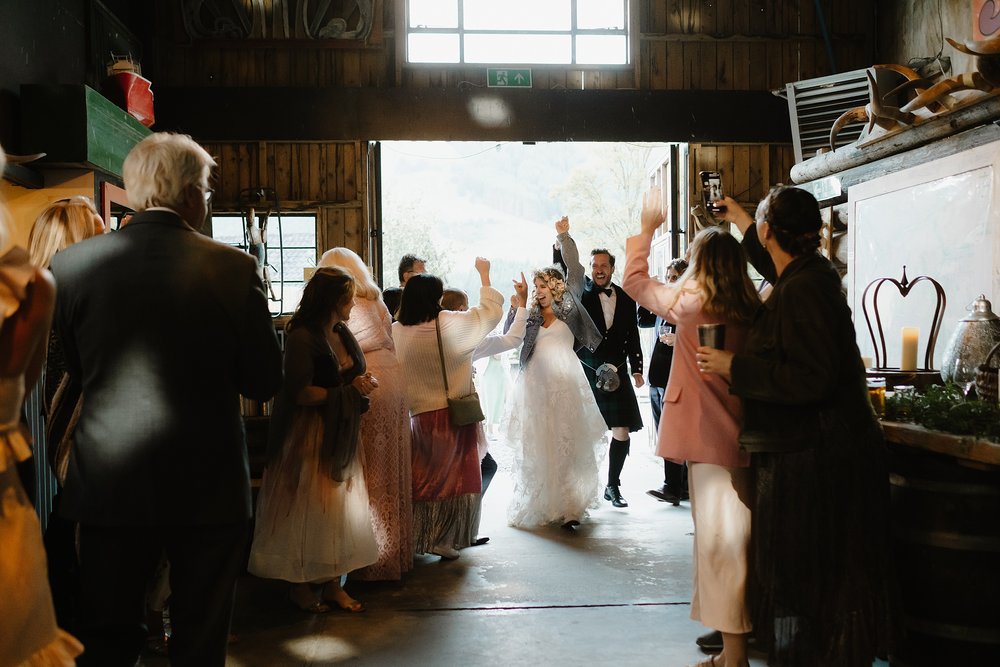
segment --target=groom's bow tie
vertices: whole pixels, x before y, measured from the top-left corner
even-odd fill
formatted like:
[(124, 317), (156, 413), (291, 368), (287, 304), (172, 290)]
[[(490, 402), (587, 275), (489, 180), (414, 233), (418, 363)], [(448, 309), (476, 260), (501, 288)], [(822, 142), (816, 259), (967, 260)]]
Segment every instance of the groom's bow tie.
[(610, 297), (613, 293), (613, 290), (610, 288), (607, 288), (599, 290), (605, 294), (605, 295)]

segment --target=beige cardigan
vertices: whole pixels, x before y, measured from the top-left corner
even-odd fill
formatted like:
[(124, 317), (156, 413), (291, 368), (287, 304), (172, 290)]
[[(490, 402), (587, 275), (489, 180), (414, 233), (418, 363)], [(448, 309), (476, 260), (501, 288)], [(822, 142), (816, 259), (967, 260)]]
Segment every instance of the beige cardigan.
[(438, 315), (448, 376), (449, 391), (446, 398), (434, 321), (408, 326), (395, 322), (391, 326), (398, 359), (405, 379), (410, 414), (414, 415), (447, 407), (447, 398), (456, 398), (473, 392), (472, 373), (472, 354), (475, 349), (499, 322), (503, 314), (504, 296), (493, 287), (481, 287), (479, 305), (464, 312), (443, 311)]

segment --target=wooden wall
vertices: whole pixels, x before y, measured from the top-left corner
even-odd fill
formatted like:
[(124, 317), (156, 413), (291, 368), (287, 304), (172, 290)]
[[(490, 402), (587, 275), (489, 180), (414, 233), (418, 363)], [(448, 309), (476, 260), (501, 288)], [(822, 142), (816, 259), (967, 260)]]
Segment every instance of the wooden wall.
[[(871, 65), (875, 46), (875, 10), (870, 0), (822, 0), (825, 12), (820, 21), (812, 1), (802, 0), (633, 0), (638, 35), (637, 62), (624, 68), (595, 68), (533, 67), (534, 88), (681, 90), (770, 90), (783, 88), (786, 83), (833, 73), (820, 27), (825, 24), (839, 72)], [(403, 65), (399, 39), (403, 37), (402, 0), (385, 0), (382, 29), (377, 39), (351, 47), (340, 42), (332, 46), (304, 39), (284, 44), (280, 40), (204, 41), (188, 42), (179, 17), (178, 2), (158, 0), (159, 40), (153, 62), (157, 85), (394, 87), (427, 88), (485, 85), (485, 67)]]
[(880, 48), (876, 58), (879, 63), (907, 64), (910, 60), (932, 57), (940, 55), (951, 60), (950, 76), (974, 69), (973, 58), (957, 51), (944, 41), (946, 37), (962, 42), (973, 37), (972, 0), (963, 0), (959, 2), (943, 0), (878, 0), (879, 15), (878, 40)]
[(366, 167), (370, 158), (368, 142), (294, 143), (257, 142), (247, 143), (204, 143), (205, 147), (220, 165), (215, 174), (213, 208), (219, 212), (239, 211), (240, 191), (251, 188), (272, 187), (278, 194), (282, 211), (315, 211), (317, 215), (317, 246), (319, 254), (332, 247), (341, 246), (353, 249), (364, 258), (369, 259), (369, 197)]
[[(725, 193), (752, 210), (774, 184), (787, 182), (788, 172), (794, 162), (793, 150), (787, 145), (763, 144), (745, 144), (723, 145), (691, 144), (689, 148), (689, 171), (693, 175), (702, 170), (712, 170), (721, 172)], [(700, 182), (693, 177), (689, 183), (688, 199), (692, 204), (700, 201)]]
[[(623, 68), (572, 69), (560, 67), (532, 68), (535, 89), (762, 91), (782, 89), (786, 83), (833, 73), (821, 27), (825, 23), (839, 72), (872, 65), (876, 30), (874, 5), (866, 0), (823, 0), (824, 16), (815, 15), (816, 3), (802, 0), (633, 0), (633, 25), (637, 30), (634, 65)], [(155, 86), (257, 87), (300, 86), (425, 89), (485, 86), (485, 67), (405, 66), (399, 40), (403, 38), (403, 0), (383, 0), (382, 22), (367, 43), (326, 43), (303, 40), (190, 41), (185, 34), (175, 1), (157, 0), (157, 42), (151, 64)], [(369, 218), (362, 189), (367, 157), (366, 141), (380, 137), (356, 137), (357, 141), (343, 143), (256, 144), (211, 144), (220, 162), (221, 206), (242, 187), (261, 185), (277, 187), (282, 198), (292, 206), (321, 208), (320, 251), (339, 243), (358, 250), (367, 250)], [(722, 170), (729, 191), (751, 207), (773, 183), (787, 182), (793, 154), (790, 144), (698, 145), (691, 152), (690, 168)], [(740, 108), (732, 108), (732, 122), (740, 123)], [(482, 141), (492, 139), (488, 127), (483, 129)]]

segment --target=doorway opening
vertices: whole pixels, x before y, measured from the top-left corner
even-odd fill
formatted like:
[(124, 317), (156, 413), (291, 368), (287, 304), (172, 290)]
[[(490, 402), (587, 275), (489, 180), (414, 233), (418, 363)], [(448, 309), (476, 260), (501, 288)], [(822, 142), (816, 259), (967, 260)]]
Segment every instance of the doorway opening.
[(591, 248), (608, 248), (617, 258), (615, 281), (620, 283), (626, 237), (638, 232), (643, 191), (652, 186), (662, 187), (669, 224), (656, 236), (650, 270), (661, 276), (667, 263), (686, 249), (687, 211), (687, 144), (641, 143), (453, 142), (381, 142), (382, 278), (384, 287), (399, 285), (398, 264), (401, 255), (411, 253), (426, 260), (427, 270), (442, 278), (446, 285), (467, 291), (476, 300), (479, 282), (473, 265), (477, 255), (490, 259), (493, 285), (508, 297), (513, 293), (511, 280), (552, 263), (555, 221), (567, 214), (584, 265), (588, 267)]

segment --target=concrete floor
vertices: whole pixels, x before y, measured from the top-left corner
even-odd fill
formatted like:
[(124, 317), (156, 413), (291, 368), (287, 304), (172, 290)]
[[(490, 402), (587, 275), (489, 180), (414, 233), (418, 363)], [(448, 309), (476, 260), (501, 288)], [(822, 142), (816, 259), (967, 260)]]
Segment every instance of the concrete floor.
[[(662, 460), (653, 456), (647, 432), (633, 434), (632, 454), (626, 463), (622, 489), (631, 507), (617, 510), (605, 501), (574, 534), (558, 529), (520, 530), (507, 527), (504, 514), (512, 491), (508, 452), (501, 441), (491, 446), (501, 468), (484, 500), (481, 534), (492, 538), (487, 545), (463, 550), (459, 559), (450, 563), (435, 556), (416, 556), (414, 568), (400, 584), (347, 582), (347, 589), (368, 607), (364, 614), (337, 611), (317, 616), (298, 611), (287, 600), (287, 584), (247, 577), (240, 581), (233, 631), (239, 638), (230, 647), (227, 665), (239, 667), (336, 665), (340, 664), (429, 666), (613, 664), (627, 666), (682, 667), (706, 659), (693, 640), (707, 629), (689, 618), (692, 553), (692, 526), (688, 502), (676, 508), (645, 495), (645, 490), (662, 483)], [(165, 666), (166, 660), (144, 657), (147, 667)], [(761, 655), (751, 660), (754, 667), (765, 665)]]

